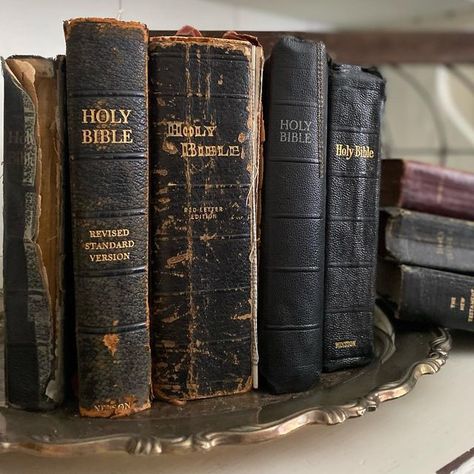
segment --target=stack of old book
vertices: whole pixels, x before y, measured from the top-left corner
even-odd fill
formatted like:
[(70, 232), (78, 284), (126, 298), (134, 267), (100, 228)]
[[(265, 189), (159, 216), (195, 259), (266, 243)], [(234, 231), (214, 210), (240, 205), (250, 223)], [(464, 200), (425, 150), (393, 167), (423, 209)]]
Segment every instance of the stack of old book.
[[(285, 36), (275, 45), (264, 69), (264, 53), (256, 37), (229, 32), (218, 38), (205, 37), (189, 26), (174, 35), (150, 37), (145, 24), (94, 18), (65, 21), (66, 58), (11, 57), (4, 61), (5, 89), (5, 263), (6, 363), (8, 403), (13, 407), (50, 410), (62, 402), (71, 374), (77, 373), (79, 408), (83, 416), (112, 417), (131, 414), (149, 408), (153, 398), (179, 404), (189, 400), (247, 392), (259, 385), (275, 393), (295, 392), (313, 388), (322, 372), (350, 368), (371, 362), (374, 354), (373, 322), (380, 172), (380, 125), (385, 97), (385, 81), (375, 69), (331, 62), (322, 43)], [(74, 362), (77, 344), (77, 371)]]
[(382, 181), (381, 204), (385, 208), (381, 211), (380, 256), (377, 280), (377, 291), (381, 298), (381, 303), (400, 319), (424, 323), (429, 323), (457, 329), (474, 330), (474, 174), (417, 162), (392, 159), (382, 161)]

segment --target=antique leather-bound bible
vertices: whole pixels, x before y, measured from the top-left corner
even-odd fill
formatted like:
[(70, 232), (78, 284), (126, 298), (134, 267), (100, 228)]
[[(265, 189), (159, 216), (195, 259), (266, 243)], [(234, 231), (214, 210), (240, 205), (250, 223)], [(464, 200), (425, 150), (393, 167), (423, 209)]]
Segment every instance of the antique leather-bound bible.
[(407, 264), (435, 268), (464, 273), (474, 273), (474, 221), (462, 220), (395, 208), (385, 208), (381, 214), (380, 245), (380, 254), (388, 259)]
[(377, 71), (351, 65), (331, 64), (329, 78), (328, 160), (327, 169), (327, 225), (325, 310), (324, 321), (324, 370), (329, 371), (361, 365), (369, 362), (373, 355), (373, 313), (375, 301), (375, 280), (377, 249), (378, 209), (380, 181), (380, 149), (379, 140), (381, 119), (385, 94), (384, 90), (385, 82)]
[(122, 416), (148, 408), (150, 404), (151, 361), (149, 340), (148, 293), (148, 164), (147, 59), (148, 31), (144, 25), (134, 22), (123, 22), (111, 19), (76, 19), (65, 22), (67, 61), (67, 96), (71, 195), (79, 380), (79, 397), (80, 413), (85, 416), (98, 417)]
[(462, 219), (474, 220), (474, 174), (431, 164), (413, 161), (397, 159), (387, 159), (382, 161), (382, 182), (380, 200), (380, 205), (384, 207), (399, 207), (433, 214)]
[(382, 298), (377, 302), (380, 306), (399, 319), (420, 323), (442, 326), (454, 329), (460, 329), (474, 331), (474, 276), (408, 265), (396, 265), (392, 263), (381, 261), (378, 267), (377, 292)]
[(325, 229), (327, 98), (327, 59), (324, 44), (284, 36), (274, 47), (270, 58), (265, 65), (264, 81), (265, 87), (265, 113), (266, 133), (262, 212), (262, 228), (259, 311), (259, 362), (261, 378), (267, 388), (276, 393), (294, 392), (308, 389), (318, 381), (322, 366), (322, 347)]
[(4, 247), (4, 293), (6, 337), (6, 376), (7, 402), (12, 406), (25, 409), (52, 409), (62, 400), (64, 385), (63, 358), (63, 323), (65, 304), (64, 269), (64, 204), (63, 181), (65, 160), (63, 120), (64, 58), (50, 59), (27, 56), (17, 56), (6, 59), (3, 64), (5, 93), (4, 166)]
[(151, 311), (153, 366), (153, 388), (156, 396), (168, 400), (185, 400), (244, 392), (252, 387), (252, 324), (256, 306), (256, 196), (260, 135), (261, 81), (262, 49), (248, 37), (230, 34), (223, 38), (172, 36), (153, 37), (150, 41), (151, 173), (151, 234), (152, 250), (151, 273), (152, 282)]

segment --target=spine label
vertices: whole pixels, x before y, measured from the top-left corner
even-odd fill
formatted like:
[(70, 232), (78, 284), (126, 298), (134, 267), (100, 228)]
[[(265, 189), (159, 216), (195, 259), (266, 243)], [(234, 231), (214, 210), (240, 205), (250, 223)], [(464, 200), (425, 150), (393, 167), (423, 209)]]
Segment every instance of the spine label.
[(150, 78), (153, 100), (151, 109), (152, 127), (151, 143), (152, 151), (151, 185), (152, 285), (151, 305), (153, 340), (153, 386), (156, 396), (167, 399), (192, 399), (243, 392), (251, 388), (251, 343), (252, 313), (256, 303), (251, 289), (256, 276), (254, 269), (256, 262), (256, 224), (252, 217), (255, 210), (255, 188), (258, 158), (258, 118), (260, 87), (255, 82), (255, 65), (251, 59), (252, 45), (217, 39), (201, 44), (197, 38), (162, 38), (154, 38), (150, 45)]
[(124, 416), (150, 407), (151, 361), (148, 322), (148, 160), (147, 61), (148, 32), (144, 26), (137, 23), (112, 20), (79, 20), (65, 23), (68, 64), (67, 73), (68, 112), (71, 188), (71, 203), (73, 218), (74, 259), (80, 408), (81, 415), (95, 417)]

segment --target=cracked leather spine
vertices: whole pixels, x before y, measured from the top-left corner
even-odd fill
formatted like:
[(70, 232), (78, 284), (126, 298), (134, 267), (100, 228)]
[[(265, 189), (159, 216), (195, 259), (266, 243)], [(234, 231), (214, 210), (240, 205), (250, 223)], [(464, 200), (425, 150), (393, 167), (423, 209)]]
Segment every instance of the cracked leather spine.
[(99, 417), (122, 416), (150, 407), (151, 360), (149, 339), (148, 288), (148, 123), (147, 53), (148, 31), (141, 23), (94, 18), (65, 21), (67, 61), (67, 103), (73, 244), (80, 414), (84, 416)]
[(275, 393), (296, 392), (310, 388), (318, 381), (322, 366), (322, 347), (325, 235), (327, 104), (327, 58), (324, 45), (286, 36), (275, 45), (270, 59), (265, 63), (264, 82), (266, 87), (265, 106), (266, 135), (263, 190), (259, 320), (260, 374), (268, 388)]
[(62, 188), (65, 162), (63, 124), (63, 91), (64, 57), (49, 59), (33, 56), (13, 56), (3, 61), (5, 95), (4, 182), (4, 256), (5, 354), (6, 398), (10, 406), (31, 410), (52, 410), (63, 398), (64, 377), (62, 360), (63, 320), (65, 306), (64, 269), (64, 193)]
[(380, 182), (380, 126), (385, 96), (385, 81), (376, 70), (350, 65), (331, 64), (329, 77), (328, 173), (327, 178), (327, 235), (324, 343), (324, 371), (331, 371), (366, 364), (373, 358), (373, 314), (375, 299), (375, 278), (377, 247), (378, 209)]
[(213, 38), (177, 37), (153, 37), (150, 43), (151, 159), (151, 313), (154, 395), (164, 400), (185, 400), (245, 392), (251, 389), (252, 316), (255, 309), (256, 226), (255, 215), (259, 143), (261, 48), (246, 41)]

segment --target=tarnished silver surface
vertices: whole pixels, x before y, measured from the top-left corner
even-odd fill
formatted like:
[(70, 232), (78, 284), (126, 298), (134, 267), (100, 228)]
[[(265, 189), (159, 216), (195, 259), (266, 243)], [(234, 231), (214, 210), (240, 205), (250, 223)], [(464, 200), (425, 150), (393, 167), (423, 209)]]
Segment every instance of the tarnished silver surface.
[(401, 397), (411, 391), (421, 375), (436, 373), (445, 364), (451, 345), (450, 335), (443, 329), (419, 329), (397, 323), (394, 327), (381, 312), (376, 312), (376, 338), (377, 356), (373, 363), (363, 368), (324, 375), (315, 389), (299, 394), (274, 396), (259, 392), (253, 392), (243, 395), (195, 401), (179, 407), (156, 402), (151, 410), (125, 418), (112, 420), (80, 418), (73, 406), (50, 413), (34, 413), (8, 408), (0, 408), (0, 452), (14, 451), (49, 456), (63, 456), (109, 452), (127, 452), (131, 454), (154, 455), (169, 452), (207, 451), (217, 446), (255, 443), (278, 438), (308, 424), (336, 424), (374, 410), (383, 402)]

